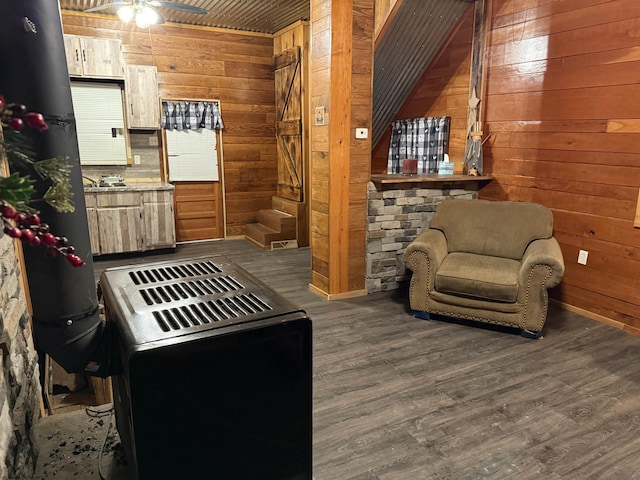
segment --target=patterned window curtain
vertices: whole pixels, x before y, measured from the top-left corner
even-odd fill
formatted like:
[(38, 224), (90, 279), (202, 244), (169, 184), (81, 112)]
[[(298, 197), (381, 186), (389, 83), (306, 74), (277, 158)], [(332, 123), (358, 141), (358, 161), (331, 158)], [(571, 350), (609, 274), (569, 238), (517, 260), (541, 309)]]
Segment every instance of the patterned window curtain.
[(397, 120), (392, 123), (392, 136), (388, 156), (388, 174), (402, 173), (402, 159), (413, 158), (418, 159), (418, 173), (437, 173), (439, 164), (444, 161), (444, 155), (448, 153), (448, 144), (450, 117), (431, 117)]
[(162, 128), (179, 130), (190, 129), (197, 129), (202, 128), (219, 130), (224, 128), (218, 102), (213, 102), (197, 101), (193, 102), (187, 101), (163, 101), (162, 106), (163, 110), (162, 115)]

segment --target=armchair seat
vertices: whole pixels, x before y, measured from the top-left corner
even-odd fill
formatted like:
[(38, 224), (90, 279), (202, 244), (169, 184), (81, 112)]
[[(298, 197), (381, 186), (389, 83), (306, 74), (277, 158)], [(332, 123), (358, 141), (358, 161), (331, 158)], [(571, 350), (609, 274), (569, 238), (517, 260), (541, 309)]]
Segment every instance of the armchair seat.
[(519, 328), (526, 337), (539, 337), (547, 315), (548, 301), (547, 290), (559, 284), (564, 274), (564, 264), (560, 248), (553, 235), (553, 218), (550, 209), (539, 204), (523, 202), (447, 199), (437, 207), (429, 229), (424, 232), (406, 248), (405, 257), (407, 267), (412, 270), (410, 289), (410, 305), (416, 316), (427, 318), (433, 314)]
[(476, 254), (459, 252), (451, 252), (443, 261), (441, 266), (436, 273), (436, 290), (445, 293), (498, 302), (516, 302), (518, 289), (518, 273), (520, 264), (516, 260)]

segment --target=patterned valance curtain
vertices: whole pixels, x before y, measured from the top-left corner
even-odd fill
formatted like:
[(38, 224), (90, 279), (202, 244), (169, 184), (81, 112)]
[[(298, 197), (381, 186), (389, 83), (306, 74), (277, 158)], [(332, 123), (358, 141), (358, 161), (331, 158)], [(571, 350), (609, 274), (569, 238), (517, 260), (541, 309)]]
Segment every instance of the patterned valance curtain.
[(444, 161), (444, 157), (448, 152), (448, 144), (450, 117), (431, 117), (397, 120), (392, 123), (392, 134), (388, 157), (388, 174), (402, 173), (402, 160), (409, 158), (418, 159), (418, 168), (417, 173), (437, 173), (440, 162)]
[(224, 128), (218, 102), (196, 101), (162, 101), (162, 128), (174, 130), (193, 129), (198, 129), (202, 128), (219, 130)]

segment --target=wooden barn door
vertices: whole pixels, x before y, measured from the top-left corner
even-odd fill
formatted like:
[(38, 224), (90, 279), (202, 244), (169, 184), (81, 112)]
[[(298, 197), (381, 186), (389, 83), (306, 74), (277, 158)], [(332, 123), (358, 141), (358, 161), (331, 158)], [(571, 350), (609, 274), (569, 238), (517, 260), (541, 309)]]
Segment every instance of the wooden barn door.
[(303, 172), (302, 129), (302, 102), (300, 48), (296, 47), (274, 56), (276, 103), (276, 127), (278, 174), (277, 195), (281, 197), (299, 202), (303, 202)]

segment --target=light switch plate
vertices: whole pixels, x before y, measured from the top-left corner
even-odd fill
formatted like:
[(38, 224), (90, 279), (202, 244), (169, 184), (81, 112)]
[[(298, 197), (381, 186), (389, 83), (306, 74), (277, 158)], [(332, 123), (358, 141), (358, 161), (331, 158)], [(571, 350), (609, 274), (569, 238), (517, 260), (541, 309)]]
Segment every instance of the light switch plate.
[(355, 138), (358, 139), (367, 139), (368, 137), (368, 128), (356, 128), (355, 131)]

